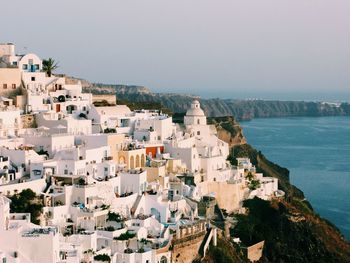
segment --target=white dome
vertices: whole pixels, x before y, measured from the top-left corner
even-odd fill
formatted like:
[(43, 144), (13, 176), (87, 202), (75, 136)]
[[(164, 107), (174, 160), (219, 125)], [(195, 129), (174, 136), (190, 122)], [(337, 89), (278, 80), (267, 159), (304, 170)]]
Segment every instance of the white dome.
[(200, 108), (200, 104), (198, 100), (194, 100), (191, 105), (191, 108), (187, 110), (186, 115), (187, 116), (205, 116), (204, 111)]

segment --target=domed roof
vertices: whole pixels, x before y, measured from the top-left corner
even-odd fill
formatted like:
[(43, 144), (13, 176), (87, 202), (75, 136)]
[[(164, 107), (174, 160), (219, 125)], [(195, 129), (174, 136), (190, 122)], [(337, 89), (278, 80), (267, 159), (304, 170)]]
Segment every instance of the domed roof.
[(192, 103), (191, 106), (191, 108), (187, 110), (186, 115), (187, 116), (205, 116), (204, 111), (200, 108), (200, 104), (198, 100), (195, 99)]

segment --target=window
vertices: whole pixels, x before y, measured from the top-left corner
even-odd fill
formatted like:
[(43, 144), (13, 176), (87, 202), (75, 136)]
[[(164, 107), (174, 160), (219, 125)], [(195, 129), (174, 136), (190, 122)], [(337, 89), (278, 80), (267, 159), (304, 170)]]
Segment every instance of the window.
[(16, 84), (12, 84), (12, 89), (16, 89)]
[(22, 67), (23, 70), (27, 70), (28, 69), (28, 65), (27, 64), (23, 64)]
[(66, 175), (68, 174), (68, 170), (66, 168), (64, 171), (65, 176)]
[(17, 64), (17, 61), (15, 61), (11, 63), (13, 64), (11, 65), (17, 66), (18, 62)]
[(31, 79), (31, 81), (35, 81), (35, 77), (32, 76)]
[(38, 70), (39, 70), (39, 64), (35, 64), (35, 69)]
[(7, 84), (3, 84), (3, 89), (7, 89)]
[(197, 123), (199, 126), (200, 122), (200, 119), (197, 119)]
[(197, 131), (197, 135), (200, 135), (200, 131)]

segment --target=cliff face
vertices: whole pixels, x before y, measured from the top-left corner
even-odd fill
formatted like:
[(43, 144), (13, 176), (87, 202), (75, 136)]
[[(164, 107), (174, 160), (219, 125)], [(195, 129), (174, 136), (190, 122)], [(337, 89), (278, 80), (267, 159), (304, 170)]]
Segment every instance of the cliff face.
[[(291, 101), (276, 101), (254, 100), (215, 99), (201, 99), (201, 106), (207, 115), (211, 117), (228, 116), (234, 116), (239, 120), (246, 120), (254, 118), (303, 116), (335, 116), (350, 115), (350, 104), (344, 103), (337, 105), (329, 103), (315, 102)], [(195, 95), (164, 93), (154, 93), (147, 88), (140, 86), (112, 85), (100, 84), (90, 84), (83, 82), (85, 91), (102, 94), (116, 94), (117, 99), (132, 102), (153, 102), (161, 103), (163, 107), (169, 108), (173, 112), (182, 113), (187, 111)]]
[[(247, 215), (237, 215), (238, 223), (231, 233), (233, 237), (239, 237), (245, 245), (250, 245), (265, 239), (265, 246), (261, 262), (350, 262), (350, 244), (346, 242), (342, 235), (339, 231), (333, 224), (322, 218), (314, 212), (310, 203), (305, 200), (303, 192), (299, 189), (291, 184), (289, 180), (289, 170), (278, 165), (268, 160), (262, 153), (246, 143), (242, 129), (236, 121), (231, 117), (224, 118), (209, 118), (208, 121), (224, 131), (218, 133), (219, 138), (229, 143), (232, 148), (232, 153), (228, 159), (235, 165), (236, 157), (249, 157), (256, 167), (258, 172), (262, 172), (266, 176), (274, 177), (279, 179), (279, 188), (285, 192), (286, 196), (284, 200), (275, 200), (271, 202), (256, 199), (244, 201), (244, 205), (249, 211)], [(213, 253), (209, 255), (208, 262), (220, 262)], [(230, 133), (231, 138), (227, 137)]]
[(214, 125), (217, 130), (217, 134), (220, 139), (228, 143), (230, 148), (231, 148), (236, 145), (246, 144), (246, 140), (244, 136), (243, 135), (242, 129), (238, 122), (231, 116), (226, 116), (228, 117), (214, 117), (208, 118), (208, 124)]

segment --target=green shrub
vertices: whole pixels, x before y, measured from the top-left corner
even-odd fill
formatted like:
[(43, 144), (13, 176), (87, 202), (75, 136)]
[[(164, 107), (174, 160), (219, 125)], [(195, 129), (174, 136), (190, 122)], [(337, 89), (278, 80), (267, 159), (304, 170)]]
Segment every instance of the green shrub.
[(94, 255), (94, 260), (99, 261), (107, 262), (111, 262), (111, 259), (109, 255), (105, 254), (100, 254), (95, 256)]
[(119, 236), (118, 237), (114, 237), (114, 240), (127, 240), (136, 236), (137, 235), (128, 231), (125, 233), (123, 233)]

